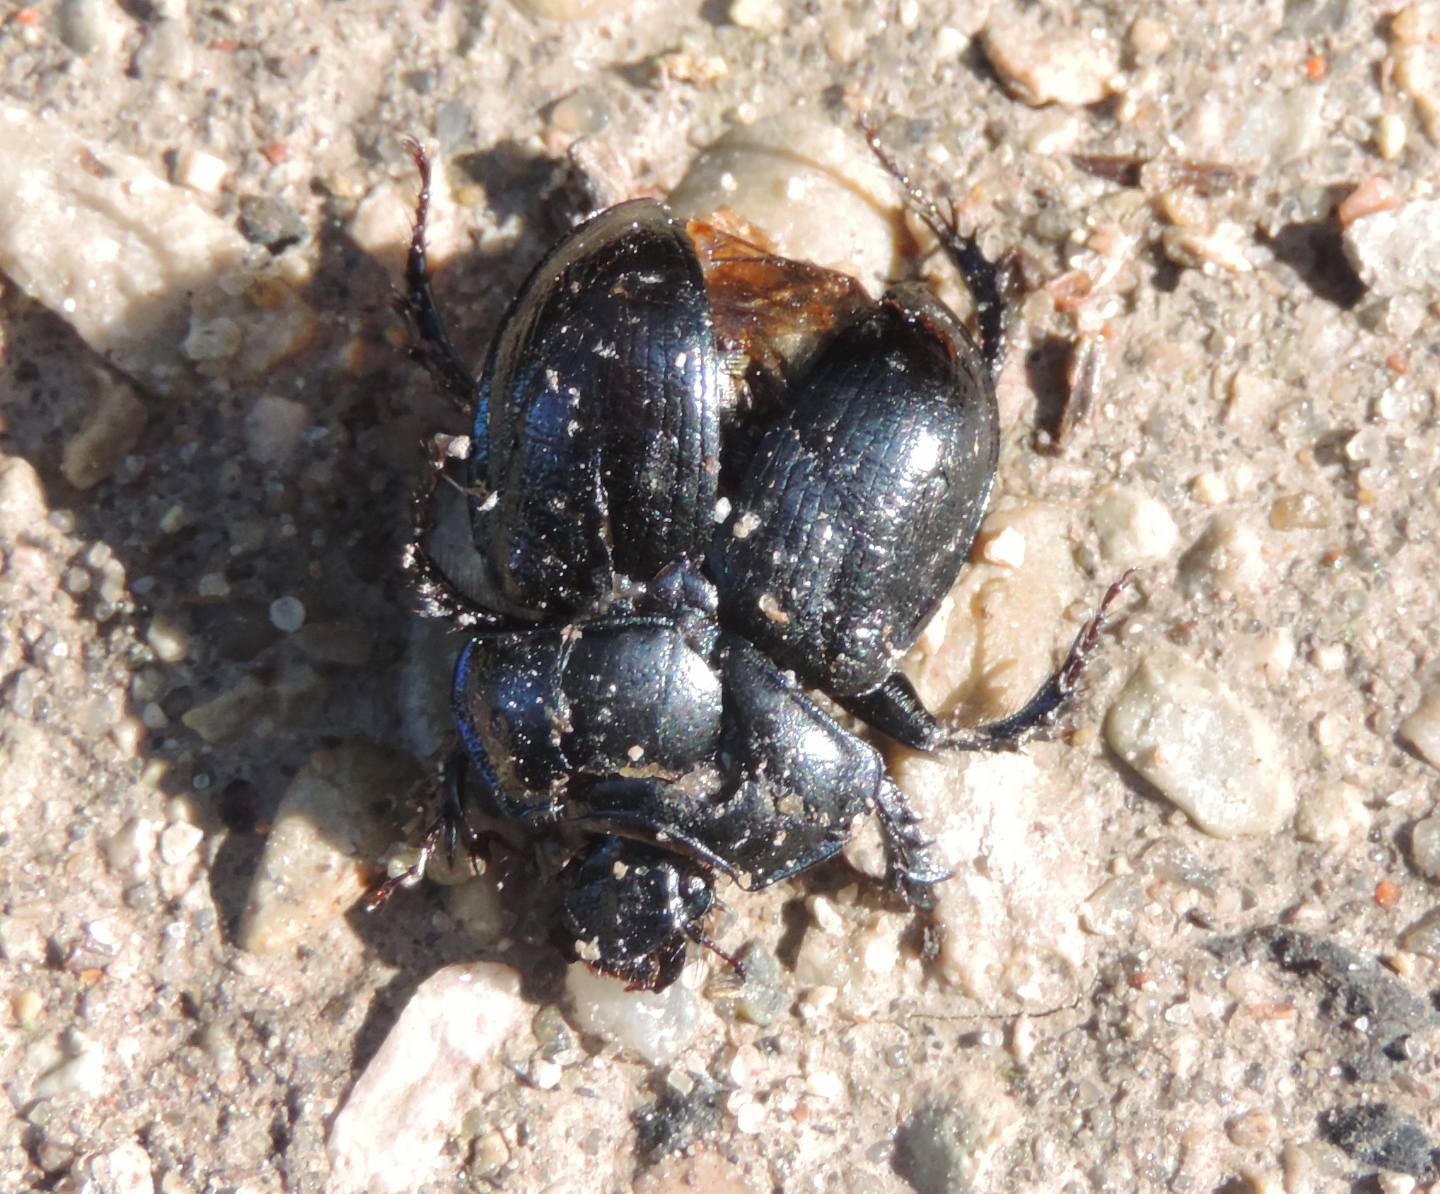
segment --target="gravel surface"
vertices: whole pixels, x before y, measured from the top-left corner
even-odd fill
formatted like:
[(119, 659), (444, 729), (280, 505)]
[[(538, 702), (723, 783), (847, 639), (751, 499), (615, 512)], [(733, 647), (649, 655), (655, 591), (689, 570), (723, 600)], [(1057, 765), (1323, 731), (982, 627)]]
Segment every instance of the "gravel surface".
[[(1440, 348), (1440, 3), (1334, 0), (1145, 4), (562, 0), (411, 4), (52, 0), (0, 15), (0, 1080), (0, 1188), (81, 1191), (764, 1191), (1413, 1190), (1439, 1173), (1435, 988), (1440, 985)], [(547, 943), (551, 857), (495, 853), (482, 875), (444, 866), (370, 916), (363, 895), (416, 842), (446, 739), (446, 685), (459, 637), (417, 617), (401, 561), (426, 437), (465, 423), (412, 362), (391, 303), (418, 182), (402, 135), (420, 137), (439, 165), (431, 240), (440, 296), (462, 355), (477, 362), (510, 297), (545, 247), (595, 205), (675, 190), (687, 210), (732, 206), (785, 250), (878, 282), (914, 272), (956, 288), (854, 130), (863, 109), (897, 159), (1022, 279), (999, 396), (1005, 435), (995, 495), (970, 568), (911, 660), (926, 701), (972, 720), (1013, 709), (1045, 673), (1112, 579), (1136, 568), (1063, 734), (1007, 757), (888, 756), (955, 870), (928, 925), (883, 890), (873, 829), (826, 867), (753, 895), (723, 884), (711, 935), (746, 958), (746, 982), (706, 954), (661, 996), (636, 995), (564, 962)]]

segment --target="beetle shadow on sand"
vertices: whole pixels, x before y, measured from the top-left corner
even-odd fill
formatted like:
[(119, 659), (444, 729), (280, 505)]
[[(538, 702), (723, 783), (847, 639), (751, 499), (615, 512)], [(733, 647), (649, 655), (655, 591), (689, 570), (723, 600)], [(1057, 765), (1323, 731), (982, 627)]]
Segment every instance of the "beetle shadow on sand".
[[(319, 214), (317, 242), (299, 249), (314, 261), (313, 275), (296, 293), (314, 317), (314, 335), (300, 352), (259, 376), (198, 375), (166, 397), (100, 359), (65, 321), (11, 289), (4, 298), (10, 342), (0, 366), (5, 449), (36, 469), (48, 508), (72, 524), (78, 559), (102, 544), (123, 568), (129, 603), (101, 612), (99, 589), (73, 594), (79, 618), (93, 623), (101, 657), (123, 654), (129, 673), (122, 714), (148, 727), (137, 759), (123, 758), (108, 781), (121, 819), (163, 824), (171, 800), (187, 800), (214, 853), (207, 880), (222, 941), (238, 948), (238, 930), (281, 799), (316, 758), (355, 742), (375, 744), (428, 769), (431, 760), (416, 758), (401, 695), (417, 607), (400, 560), (410, 536), (410, 498), (427, 465), (421, 442), (437, 432), (465, 433), (466, 421), (406, 355), (400, 321), (391, 308), (399, 271), (389, 272), (332, 226), (341, 221)], [(461, 355), (478, 374), (485, 344), (511, 296), (573, 209), (557, 198), (564, 163), (528, 161), (504, 147), (466, 161), (471, 178), (490, 176), (503, 207), (530, 215), (515, 243), (493, 256), (464, 252), (438, 272), (437, 291)], [(377, 916), (352, 911), (348, 920), (366, 948), (400, 971), (373, 1000), (355, 1054), (363, 1062), (417, 984), (442, 964), (486, 955), (435, 927), (438, 904), (432, 892), (402, 892)], [(140, 438), (111, 475), (84, 489), (66, 480), (65, 450), (109, 389), (131, 389), (145, 410)], [(522, 943), (513, 949), (540, 990), (556, 982), (540, 949)], [(278, 628), (271, 604), (287, 596), (304, 604), (303, 626)], [(267, 440), (266, 408), (288, 420), (293, 443), (281, 453)], [(409, 789), (396, 792), (388, 816), (399, 841)], [(313, 950), (303, 937), (277, 954), (290, 967)], [(448, 686), (448, 667), (432, 679), (442, 694)]]

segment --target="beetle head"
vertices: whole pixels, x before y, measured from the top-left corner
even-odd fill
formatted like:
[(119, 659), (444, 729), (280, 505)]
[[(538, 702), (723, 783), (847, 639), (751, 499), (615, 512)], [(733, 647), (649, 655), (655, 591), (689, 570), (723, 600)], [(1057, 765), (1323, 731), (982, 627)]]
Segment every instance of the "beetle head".
[(686, 942), (699, 934), (695, 926), (713, 904), (712, 886), (703, 871), (683, 857), (637, 841), (606, 835), (573, 859), (562, 872), (563, 906), (558, 934), (562, 948), (598, 971), (628, 981), (630, 989), (663, 990), (677, 978), (683, 965)]

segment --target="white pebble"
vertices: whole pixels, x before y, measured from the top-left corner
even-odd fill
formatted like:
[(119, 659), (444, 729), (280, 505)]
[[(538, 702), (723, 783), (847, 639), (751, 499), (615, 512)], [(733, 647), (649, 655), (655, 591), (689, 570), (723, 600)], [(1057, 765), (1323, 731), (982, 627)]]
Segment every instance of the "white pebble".
[(1336, 783), (1321, 788), (1306, 796), (1302, 801), (1296, 816), (1295, 826), (1298, 836), (1305, 841), (1323, 844), (1333, 844), (1348, 840), (1361, 840), (1368, 831), (1371, 817), (1360, 791), (1350, 784)]
[(732, 0), (728, 13), (731, 24), (763, 34), (777, 33), (784, 28), (786, 16), (784, 7), (773, 0)]
[(844, 936), (847, 932), (847, 925), (845, 919), (832, 900), (823, 895), (815, 895), (807, 902), (812, 921), (821, 932), (831, 936)]
[(1193, 819), (1202, 830), (1218, 837), (1271, 833), (1281, 827), (1295, 811), (1295, 796), (1274, 732), (1214, 674), (1172, 649), (1161, 647), (1142, 660), (1110, 708), (1105, 721), (1105, 738), (1118, 755)]
[(197, 192), (210, 194), (218, 191), (230, 169), (229, 164), (223, 159), (215, 155), (193, 147), (186, 147), (178, 152), (175, 167), (175, 182)]
[(845, 1090), (844, 1080), (832, 1070), (817, 1070), (806, 1075), (805, 1082), (806, 1093), (828, 1102), (837, 1102), (843, 1097)]
[(187, 822), (178, 822), (168, 826), (161, 834), (159, 840), (159, 851), (162, 861), (169, 865), (176, 865), (191, 857), (198, 848), (204, 837), (203, 829)]
[(1204, 269), (1211, 267), (1235, 273), (1251, 272), (1254, 267), (1245, 251), (1245, 247), (1253, 238), (1245, 228), (1233, 222), (1221, 222), (1212, 228), (1206, 229), (1172, 226), (1164, 229), (1161, 240), (1166, 256), (1176, 264), (1187, 268)]
[(534, 1061), (529, 1067), (528, 1076), (530, 1083), (539, 1090), (551, 1090), (558, 1086), (563, 1075), (563, 1068), (553, 1061), (541, 1058)]
[(64, 1042), (66, 1058), (43, 1074), (32, 1091), (32, 1097), (39, 1100), (74, 1092), (94, 1099), (104, 1093), (107, 1084), (106, 1054), (102, 1046), (72, 1030)]
[(1440, 768), (1440, 681), (1431, 685), (1422, 695), (1419, 705), (1399, 726), (1399, 735), (1412, 745), (1426, 761), (1436, 768)]
[(1013, 526), (1007, 526), (995, 534), (983, 537), (979, 545), (981, 559), (988, 563), (1013, 568), (1017, 568), (1024, 564), (1026, 543), (1023, 533)]
[(577, 961), (567, 971), (566, 984), (577, 1028), (615, 1043), (629, 1053), (654, 1066), (666, 1065), (679, 1056), (692, 1040), (698, 1027), (699, 1011), (695, 995), (684, 982), (676, 982), (661, 992), (628, 991), (625, 981), (597, 974), (585, 964)]
[(298, 630), (304, 625), (306, 614), (305, 606), (301, 600), (293, 596), (287, 595), (273, 600), (269, 608), (269, 619), (275, 628), (285, 633), (292, 633)]
[(1412, 829), (1410, 847), (1412, 861), (1418, 872), (1431, 881), (1440, 881), (1440, 814), (1433, 814), (1416, 823)]
[(1178, 540), (1178, 529), (1165, 504), (1138, 490), (1115, 486), (1106, 489), (1092, 515), (1101, 553), (1107, 563), (1120, 568), (1151, 562), (1165, 558), (1173, 551)]
[(1191, 482), (1191, 491), (1196, 500), (1206, 506), (1216, 506), (1222, 504), (1229, 499), (1229, 491), (1223, 474), (1211, 471), (1197, 475)]
[(1078, 107), (1100, 102), (1115, 91), (1120, 64), (1116, 47), (1107, 40), (1096, 39), (1083, 29), (1044, 25), (1038, 20), (992, 13), (981, 35), (984, 52), (1009, 94), (1033, 107), (1056, 103)]
[(1265, 558), (1263, 537), (1241, 515), (1227, 511), (1214, 516), (1195, 546), (1183, 557), (1182, 582), (1188, 594), (1207, 589), (1218, 596), (1233, 595), (1257, 589), (1269, 575)]
[(146, 641), (155, 652), (157, 658), (165, 663), (173, 664), (183, 660), (188, 652), (188, 636), (183, 629), (164, 615), (157, 615), (153, 620), (146, 634)]
[(112, 54), (121, 49), (127, 30), (124, 15), (113, 0), (63, 0), (55, 14), (57, 31), (65, 45), (82, 57), (97, 53)]
[(1371, 291), (1379, 295), (1396, 295), (1409, 292), (1431, 299), (1440, 296), (1440, 199), (1415, 199), (1396, 209), (1377, 211), (1356, 219), (1345, 228), (1342, 237), (1345, 252), (1352, 265)]
[(106, 858), (111, 870), (121, 877), (132, 878), (143, 877), (156, 847), (158, 822), (145, 818), (132, 818), (103, 843)]
[(453, 1178), (453, 1162), (444, 1151), (456, 1123), (456, 1107), (473, 1096), (477, 1080), (503, 1069), (498, 1060), (504, 1042), (520, 1032), (534, 1010), (521, 998), (519, 974), (507, 966), (491, 963), (449, 966), (428, 978), (416, 990), (334, 1118), (328, 1141), (335, 1188), (395, 1194), (438, 1180), (447, 1169)]
[(1382, 159), (1389, 161), (1398, 157), (1403, 150), (1408, 134), (1408, 128), (1403, 118), (1393, 113), (1386, 113), (1377, 118), (1374, 137), (1376, 149)]
[(728, 1110), (735, 1120), (737, 1130), (745, 1134), (757, 1134), (763, 1127), (767, 1118), (765, 1105), (759, 1102), (746, 1091), (735, 1091), (728, 1096), (726, 1105)]
[(263, 395), (257, 399), (246, 415), (244, 422), (246, 445), (250, 455), (260, 464), (272, 467), (284, 463), (293, 452), (310, 420), (309, 410), (303, 403), (273, 395)]

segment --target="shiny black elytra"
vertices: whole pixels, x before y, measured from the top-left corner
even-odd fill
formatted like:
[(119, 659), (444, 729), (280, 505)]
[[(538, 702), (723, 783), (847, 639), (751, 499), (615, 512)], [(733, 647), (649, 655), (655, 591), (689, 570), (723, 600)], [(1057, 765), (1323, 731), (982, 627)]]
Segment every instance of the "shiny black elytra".
[[(637, 200), (606, 210), (572, 231), (540, 262), (507, 310), (477, 382), (454, 353), (432, 297), (424, 250), (430, 166), (413, 145), (422, 181), (402, 307), (415, 333), (415, 353), (474, 422), (462, 465), (482, 591), (463, 592), (428, 554), (429, 495), (418, 498), (411, 562), (429, 610), (471, 629), (455, 671), (452, 699), (461, 748), (447, 766), (446, 801), (414, 867), (379, 888), (371, 906), (421, 873), (436, 847), (476, 846), (482, 818), (573, 841), (575, 850), (563, 872), (556, 938), (568, 953), (637, 987), (659, 989), (673, 982), (713, 900), (713, 871), (757, 889), (833, 858), (866, 815), (879, 816), (894, 888), (920, 909), (947, 873), (875, 748), (836, 724), (804, 691), (817, 688), (880, 731), (920, 749), (1008, 747), (1049, 720), (1071, 690), (1117, 585), (1077, 638), (1064, 665), (1021, 711), (999, 723), (959, 732), (927, 713), (896, 665), (962, 570), (996, 472), (998, 420), (993, 386), (1002, 316), (993, 269), (930, 208), (941, 241), (966, 271), (988, 335), (982, 347), (928, 290), (903, 284), (872, 303), (852, 280), (776, 257), (705, 225), (682, 225), (657, 201)], [(775, 337), (716, 330), (792, 325), (822, 334), (810, 360), (776, 369)], [(781, 317), (753, 317), (772, 296)], [(753, 280), (782, 283), (757, 296)]]

